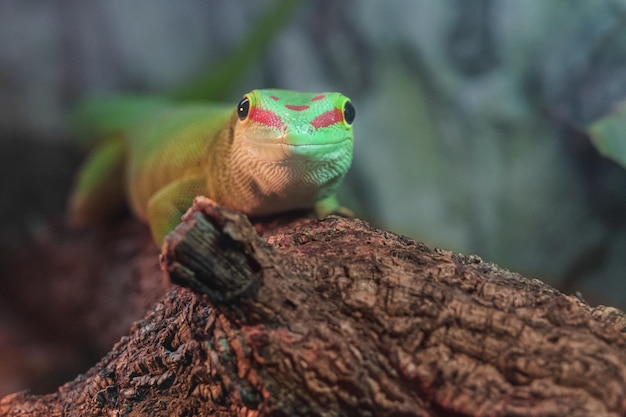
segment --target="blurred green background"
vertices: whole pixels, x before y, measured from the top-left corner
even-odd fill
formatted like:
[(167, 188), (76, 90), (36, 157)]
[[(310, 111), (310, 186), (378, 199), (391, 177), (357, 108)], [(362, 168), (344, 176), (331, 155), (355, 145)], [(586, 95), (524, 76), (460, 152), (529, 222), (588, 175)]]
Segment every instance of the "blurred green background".
[[(445, 249), (479, 256), (527, 276), (541, 279), (569, 293), (579, 291), (588, 302), (626, 308), (626, 170), (597, 152), (586, 133), (588, 126), (614, 111), (626, 95), (626, 1), (552, 0), (329, 0), (293, 2), (293, 6), (266, 16), (273, 1), (199, 0), (179, 2), (152, 0), (89, 2), (82, 1), (0, 0), (0, 212), (4, 241), (17, 230), (35, 230), (47, 215), (62, 212), (74, 170), (81, 157), (64, 123), (68, 111), (84, 94), (104, 92), (162, 93), (192, 94), (208, 77), (216, 88), (209, 93), (236, 104), (242, 94), (253, 88), (274, 87), (310, 91), (337, 90), (351, 97), (357, 110), (354, 163), (339, 199), (361, 216), (382, 227)], [(260, 32), (253, 31), (262, 16), (265, 20)], [(241, 45), (257, 47), (255, 55)], [(238, 49), (245, 59), (232, 59)], [(268, 44), (259, 50), (254, 41)]]
[[(531, 277), (539, 278), (570, 292), (577, 290), (590, 301), (626, 307), (626, 282), (622, 269), (626, 252), (626, 172), (595, 152), (583, 127), (610, 111), (626, 95), (626, 2), (574, 0), (449, 0), (339, 1), (293, 1), (294, 13), (274, 17), (275, 38), (249, 62), (228, 61), (235, 80), (226, 80), (219, 95), (234, 103), (251, 88), (274, 87), (316, 91), (337, 90), (353, 98), (357, 112), (354, 164), (342, 196), (358, 213), (383, 227), (450, 250), (474, 254)], [(108, 92), (163, 93), (186, 88), (225, 62), (246, 38), (273, 1), (190, 1), (175, 3), (163, 0), (88, 2), (69, 0), (55, 2), (2, 0), (0, 4), (0, 127), (3, 155), (2, 218), (10, 223), (37, 221), (37, 208), (24, 208), (25, 189), (51, 180), (49, 209), (62, 209), (66, 188), (58, 188), (75, 166), (56, 154), (56, 145), (70, 147), (65, 122), (68, 110), (86, 93)], [(46, 154), (54, 162), (46, 168)]]

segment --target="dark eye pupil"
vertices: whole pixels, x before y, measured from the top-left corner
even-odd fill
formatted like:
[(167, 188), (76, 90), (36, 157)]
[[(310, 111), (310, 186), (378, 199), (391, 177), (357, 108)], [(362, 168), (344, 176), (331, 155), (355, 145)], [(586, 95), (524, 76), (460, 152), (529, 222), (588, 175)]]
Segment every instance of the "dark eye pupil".
[(248, 116), (250, 104), (248, 98), (244, 98), (239, 102), (238, 106), (237, 111), (239, 119), (243, 121)]
[(355, 118), (355, 109), (351, 102), (347, 101), (344, 105), (344, 119), (348, 125), (352, 124)]

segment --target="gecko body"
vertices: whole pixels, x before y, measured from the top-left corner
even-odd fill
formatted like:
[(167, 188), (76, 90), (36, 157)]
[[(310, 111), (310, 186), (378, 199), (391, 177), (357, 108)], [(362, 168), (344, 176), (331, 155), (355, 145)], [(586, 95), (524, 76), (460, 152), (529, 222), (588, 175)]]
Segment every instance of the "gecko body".
[[(180, 221), (180, 217), (191, 204), (195, 196), (204, 195), (227, 207), (254, 216), (268, 215), (290, 210), (313, 208), (320, 218), (333, 212), (348, 213), (337, 201), (336, 192), (352, 162), (354, 108), (348, 98), (339, 93), (304, 93), (285, 90), (268, 89), (251, 91), (235, 106), (208, 104), (182, 104), (164, 100), (126, 100), (112, 105), (117, 106), (118, 120), (98, 133), (106, 138), (87, 160), (80, 172), (70, 202), (70, 214), (75, 224), (94, 223), (126, 200), (135, 216), (149, 224), (155, 241), (159, 243)], [(96, 111), (91, 118), (106, 118), (107, 111)]]

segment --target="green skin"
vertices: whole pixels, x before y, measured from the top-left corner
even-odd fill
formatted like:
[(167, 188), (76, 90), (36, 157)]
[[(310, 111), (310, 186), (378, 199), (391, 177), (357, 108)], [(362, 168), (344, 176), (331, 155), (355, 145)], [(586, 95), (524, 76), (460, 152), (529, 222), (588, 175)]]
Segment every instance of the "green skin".
[[(148, 223), (157, 244), (176, 226), (197, 195), (204, 195), (227, 207), (254, 216), (269, 215), (291, 210), (313, 208), (319, 218), (334, 213), (351, 215), (350, 211), (340, 206), (335, 194), (350, 166), (352, 158), (354, 109), (348, 98), (338, 93), (304, 93), (285, 90), (251, 90), (236, 107), (210, 104), (178, 104), (166, 100), (114, 99), (89, 114), (101, 136), (107, 138), (91, 155), (82, 168), (70, 201), (70, 214), (72, 222), (79, 225), (96, 223), (126, 200), (136, 217)], [(118, 124), (105, 119), (117, 111), (120, 120)]]

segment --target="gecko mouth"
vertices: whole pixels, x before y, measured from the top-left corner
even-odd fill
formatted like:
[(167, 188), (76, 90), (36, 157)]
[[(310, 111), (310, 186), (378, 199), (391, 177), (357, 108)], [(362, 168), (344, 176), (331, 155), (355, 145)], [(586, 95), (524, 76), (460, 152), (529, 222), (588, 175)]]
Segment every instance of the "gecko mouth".
[(275, 145), (293, 147), (305, 147), (334, 146), (343, 144), (352, 140), (349, 136), (343, 137), (333, 141), (320, 143), (307, 142), (297, 143), (290, 142), (285, 136), (273, 139), (261, 140), (251, 140), (251, 143), (253, 143), (257, 146), (270, 146)]
[(270, 160), (299, 159), (301, 158), (313, 161), (328, 162), (337, 159), (345, 158), (348, 153), (351, 158), (352, 148), (352, 140), (349, 136), (336, 141), (321, 143), (289, 143), (281, 138), (279, 140), (265, 141), (260, 140), (250, 141), (254, 152), (262, 159)]
[(316, 143), (308, 143), (296, 144), (284, 142), (275, 143), (283, 147), (289, 148), (300, 149), (309, 149), (307, 148), (316, 149), (330, 149), (336, 147), (344, 145), (351, 140), (348, 137), (339, 141), (334, 142)]

